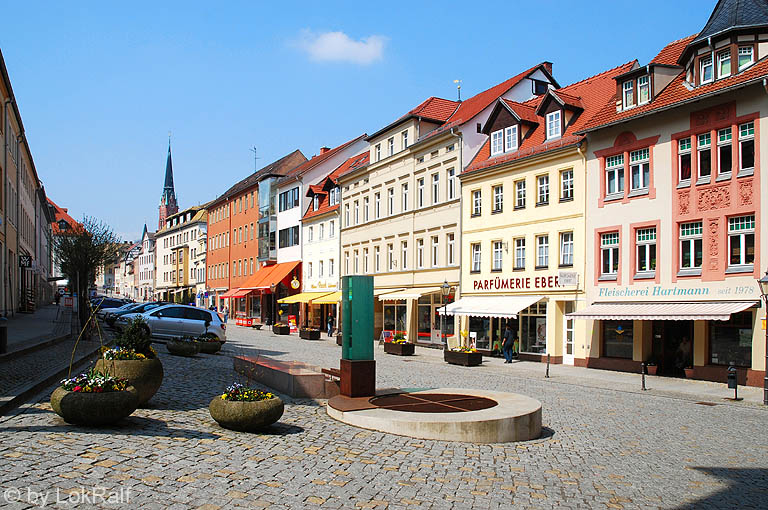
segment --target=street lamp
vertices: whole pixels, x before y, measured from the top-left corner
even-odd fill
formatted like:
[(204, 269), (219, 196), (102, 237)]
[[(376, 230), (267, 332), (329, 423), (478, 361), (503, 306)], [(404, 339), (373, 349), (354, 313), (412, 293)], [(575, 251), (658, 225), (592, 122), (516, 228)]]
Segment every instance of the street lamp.
[[(764, 383), (764, 395), (763, 404), (768, 406), (768, 327), (765, 328), (765, 352)], [(766, 273), (758, 282), (762, 296), (766, 306), (766, 321), (768, 324), (768, 270)]]
[(448, 283), (446, 279), (441, 287), (440, 286), (443, 301), (444, 309), (443, 313), (441, 317), (441, 341), (445, 341), (445, 333), (444, 329), (445, 323), (445, 313), (447, 309), (447, 298), (449, 295), (452, 287)]
[(277, 286), (274, 283), (270, 285), (270, 289), (272, 294), (272, 315), (271, 319), (272, 325), (274, 325), (276, 321), (275, 322), (276, 310), (276, 298), (275, 294)]

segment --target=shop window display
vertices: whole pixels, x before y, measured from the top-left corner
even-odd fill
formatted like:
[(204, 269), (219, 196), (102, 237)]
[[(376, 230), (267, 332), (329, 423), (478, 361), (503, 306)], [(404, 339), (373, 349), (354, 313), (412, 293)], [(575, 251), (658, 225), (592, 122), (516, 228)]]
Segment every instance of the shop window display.
[(520, 352), (526, 353), (543, 354), (546, 352), (546, 318), (547, 302), (539, 302), (520, 312), (519, 316), (520, 328)]
[(752, 341), (753, 333), (751, 312), (743, 312), (732, 315), (729, 321), (712, 321), (710, 327), (710, 363), (718, 365), (728, 365), (732, 362), (737, 366), (751, 366)]
[(632, 359), (633, 355), (633, 321), (602, 321), (603, 333), (603, 349), (605, 357), (623, 358)]
[(405, 300), (396, 304), (384, 304), (383, 309), (384, 314), (383, 325), (383, 330), (386, 332), (399, 333), (406, 334), (407, 318), (407, 306)]

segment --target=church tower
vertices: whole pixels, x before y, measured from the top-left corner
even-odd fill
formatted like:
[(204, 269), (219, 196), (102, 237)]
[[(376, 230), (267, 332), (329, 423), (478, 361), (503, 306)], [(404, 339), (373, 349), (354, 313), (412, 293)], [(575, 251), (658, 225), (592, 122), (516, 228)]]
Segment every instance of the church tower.
[(159, 217), (158, 230), (163, 229), (166, 218), (178, 212), (178, 206), (175, 193), (173, 179), (172, 160), (170, 142), (169, 140), (164, 186), (160, 202), (159, 211)]

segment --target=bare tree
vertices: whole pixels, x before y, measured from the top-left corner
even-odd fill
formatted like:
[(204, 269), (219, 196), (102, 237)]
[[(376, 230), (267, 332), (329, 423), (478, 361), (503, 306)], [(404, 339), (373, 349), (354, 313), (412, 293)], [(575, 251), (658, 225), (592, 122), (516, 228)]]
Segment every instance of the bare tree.
[(80, 327), (84, 326), (90, 315), (88, 292), (90, 288), (95, 282), (97, 271), (104, 266), (117, 260), (120, 243), (120, 239), (107, 224), (92, 217), (85, 216), (80, 224), (70, 229), (53, 236), (53, 246), (59, 260), (62, 273), (69, 279), (70, 285), (77, 293)]

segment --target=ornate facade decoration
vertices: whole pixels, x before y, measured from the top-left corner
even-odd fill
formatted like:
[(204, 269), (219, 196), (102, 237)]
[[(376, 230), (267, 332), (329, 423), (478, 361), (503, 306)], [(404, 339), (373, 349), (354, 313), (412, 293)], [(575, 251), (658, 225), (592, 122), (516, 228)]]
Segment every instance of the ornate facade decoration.
[(753, 204), (753, 184), (752, 180), (748, 180), (739, 182), (738, 194), (739, 198), (739, 205), (745, 206)]
[(730, 193), (728, 184), (727, 184), (702, 190), (698, 193), (697, 207), (698, 211), (705, 211), (721, 209), (730, 207), (731, 203)]
[(690, 212), (690, 190), (685, 190), (678, 193), (678, 199), (679, 215), (683, 216), (684, 215), (688, 215)]
[(718, 244), (719, 218), (711, 218), (708, 223), (708, 227), (709, 239), (708, 238), (710, 261), (710, 270), (716, 271), (718, 268), (718, 260), (719, 246)]

